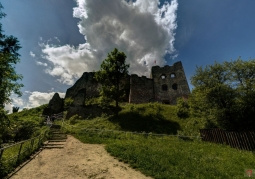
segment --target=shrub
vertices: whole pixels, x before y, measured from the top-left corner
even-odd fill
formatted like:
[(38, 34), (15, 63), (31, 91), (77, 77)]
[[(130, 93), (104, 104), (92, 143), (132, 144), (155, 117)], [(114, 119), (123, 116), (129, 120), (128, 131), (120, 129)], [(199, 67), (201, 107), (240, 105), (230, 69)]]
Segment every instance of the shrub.
[(66, 98), (64, 101), (64, 109), (66, 110), (72, 105), (73, 101), (73, 99), (71, 98)]
[(79, 117), (77, 113), (76, 115), (72, 116), (69, 120), (69, 124), (73, 125), (77, 123), (77, 120), (81, 120), (82, 118), (80, 115)]
[(177, 111), (177, 116), (180, 118), (188, 118), (189, 116), (189, 107), (190, 109), (188, 102), (185, 100), (181, 98), (178, 98), (177, 101), (177, 109), (176, 113)]

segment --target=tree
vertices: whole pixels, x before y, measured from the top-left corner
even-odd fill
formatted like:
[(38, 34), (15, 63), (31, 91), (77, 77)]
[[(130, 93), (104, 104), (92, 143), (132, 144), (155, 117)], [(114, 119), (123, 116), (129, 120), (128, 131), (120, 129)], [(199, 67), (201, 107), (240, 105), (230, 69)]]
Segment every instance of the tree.
[(19, 111), (19, 107), (14, 107), (13, 105), (12, 110), (12, 112), (15, 113)]
[(195, 75), (191, 79), (191, 83), (195, 87), (193, 91), (189, 100), (191, 104), (189, 105), (193, 110), (198, 111), (210, 121), (214, 125), (225, 129), (232, 130), (254, 130), (255, 124), (254, 115), (255, 117), (255, 100), (254, 102), (255, 94), (255, 60), (242, 61), (239, 57), (236, 61), (224, 62), (220, 64), (216, 62), (212, 65), (208, 65), (204, 68), (200, 67), (197, 67)]
[[(20, 61), (18, 51), (21, 47), (19, 44), (19, 42), (16, 38), (12, 36), (8, 36), (3, 34), (2, 25), (0, 22), (0, 143), (1, 143), (6, 130), (7, 130), (10, 123), (9, 119), (5, 110), (4, 109), (4, 105), (9, 102), (11, 101), (10, 97), (12, 93), (16, 93), (19, 97), (21, 94), (20, 88), (24, 86), (16, 81), (23, 79), (22, 78), (22, 75), (20, 75), (16, 73), (14, 65)], [(6, 14), (2, 12), (3, 7), (1, 3), (0, 4), (0, 19), (1, 19), (6, 16)]]
[(96, 72), (95, 77), (102, 85), (101, 95), (104, 102), (108, 103), (112, 100), (114, 100), (116, 105), (116, 115), (118, 115), (119, 108), (118, 104), (121, 96), (124, 95), (123, 87), (123, 83), (122, 82), (128, 75), (128, 71), (129, 65), (125, 63), (126, 57), (127, 56), (123, 53), (125, 52), (119, 52), (116, 48), (110, 53), (108, 53), (108, 57), (102, 62), (100, 70)]
[[(21, 93), (20, 88), (24, 86), (16, 81), (18, 81), (22, 79), (22, 75), (17, 74), (15, 70), (15, 66), (14, 65), (18, 63), (20, 60), (18, 50), (22, 47), (19, 45), (19, 41), (16, 38), (12, 36), (8, 36), (3, 34), (2, 25), (0, 22), (0, 107), (3, 108), (5, 103), (7, 103), (11, 101), (10, 97), (12, 92), (18, 95), (19, 96), (21, 96)], [(2, 4), (0, 2), (0, 19), (1, 19), (7, 15), (1, 11), (3, 7)]]

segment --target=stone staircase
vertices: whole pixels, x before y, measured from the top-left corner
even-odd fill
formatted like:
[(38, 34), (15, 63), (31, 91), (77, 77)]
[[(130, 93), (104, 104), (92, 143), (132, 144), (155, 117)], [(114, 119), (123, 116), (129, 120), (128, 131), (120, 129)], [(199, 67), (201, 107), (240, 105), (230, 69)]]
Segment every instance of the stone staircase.
[(49, 139), (44, 144), (44, 148), (47, 149), (59, 149), (64, 148), (65, 143), (67, 138), (67, 135), (60, 131), (61, 127), (62, 126), (53, 124), (50, 129), (49, 135)]

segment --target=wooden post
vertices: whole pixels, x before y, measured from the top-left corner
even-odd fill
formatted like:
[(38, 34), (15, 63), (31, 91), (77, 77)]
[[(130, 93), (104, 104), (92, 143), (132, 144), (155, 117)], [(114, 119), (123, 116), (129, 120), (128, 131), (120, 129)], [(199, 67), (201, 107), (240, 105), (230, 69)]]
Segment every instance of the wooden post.
[(16, 163), (18, 163), (19, 158), (22, 148), (23, 143), (21, 143), (20, 146), (18, 154)]
[(0, 151), (0, 161), (1, 161), (4, 150), (4, 149)]
[(34, 139), (32, 139), (30, 145), (30, 150), (32, 153), (33, 149)]
[(40, 147), (41, 139), (41, 135), (39, 135), (38, 142), (38, 149)]

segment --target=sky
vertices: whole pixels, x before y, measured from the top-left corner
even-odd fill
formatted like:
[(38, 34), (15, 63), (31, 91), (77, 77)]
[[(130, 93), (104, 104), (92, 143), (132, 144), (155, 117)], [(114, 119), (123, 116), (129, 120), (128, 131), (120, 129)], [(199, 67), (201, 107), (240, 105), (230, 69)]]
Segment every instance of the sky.
[(23, 74), (22, 82), (25, 86), (21, 89), (23, 93), (22, 97), (12, 96), (13, 102), (6, 105), (6, 109), (11, 111), (13, 106), (17, 106), (21, 109), (36, 107), (49, 102), (55, 92), (59, 93), (62, 98), (66, 92), (84, 72), (98, 71), (101, 63), (115, 47), (127, 54), (127, 61), (130, 65), (129, 73), (149, 76), (151, 67), (155, 65), (163, 66), (170, 65), (178, 61), (182, 62), (190, 88), (193, 88), (190, 82), (191, 76), (195, 74), (196, 66), (212, 65), (215, 61), (220, 62), (234, 60), (240, 56), (243, 60), (255, 59), (255, 22), (254, 13), (255, 1), (247, 0), (194, 0), (190, 1), (186, 0), (69, 0), (1, 0), (4, 10), (2, 11), (8, 15), (0, 21), (3, 27), (4, 34), (17, 37), (22, 47), (19, 51), (20, 57), (20, 63), (16, 65), (17, 74)]

